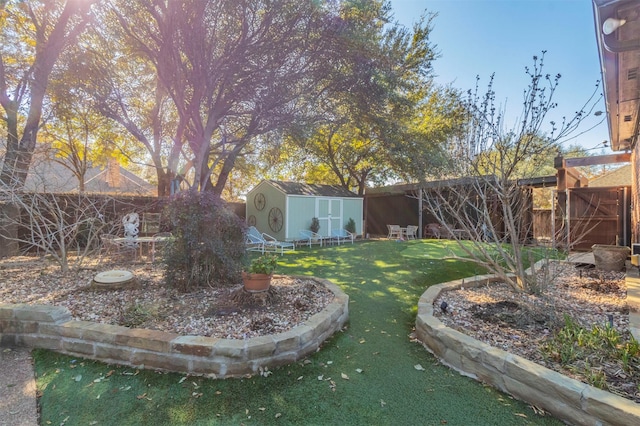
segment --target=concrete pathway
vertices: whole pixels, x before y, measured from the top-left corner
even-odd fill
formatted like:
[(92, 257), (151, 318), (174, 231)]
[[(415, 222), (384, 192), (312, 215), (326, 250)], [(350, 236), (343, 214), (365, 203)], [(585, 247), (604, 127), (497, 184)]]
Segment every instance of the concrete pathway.
[(575, 252), (570, 254), (569, 255), (567, 259), (570, 262), (576, 263), (580, 263), (595, 264), (595, 262), (593, 252)]
[(38, 425), (35, 376), (32, 357), (29, 349), (20, 348), (18, 349), (0, 348), (0, 426), (34, 426)]

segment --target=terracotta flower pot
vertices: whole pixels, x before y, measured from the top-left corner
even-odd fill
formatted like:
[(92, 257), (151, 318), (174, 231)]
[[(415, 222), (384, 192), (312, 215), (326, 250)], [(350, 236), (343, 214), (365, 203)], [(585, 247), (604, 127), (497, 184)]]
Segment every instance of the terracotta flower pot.
[(274, 274), (262, 274), (250, 273), (242, 272), (242, 277), (244, 285), (245, 290), (249, 292), (263, 292), (269, 290), (271, 280)]

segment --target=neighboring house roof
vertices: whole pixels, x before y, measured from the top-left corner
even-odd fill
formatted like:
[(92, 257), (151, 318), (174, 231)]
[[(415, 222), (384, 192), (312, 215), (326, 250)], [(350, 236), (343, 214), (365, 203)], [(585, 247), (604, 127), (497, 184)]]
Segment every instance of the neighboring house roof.
[(286, 194), (291, 195), (319, 196), (334, 197), (361, 197), (353, 192), (337, 185), (327, 185), (311, 184), (295, 182), (288, 182), (271, 180), (267, 180), (268, 183)]
[[(85, 174), (85, 193), (100, 193), (123, 194), (154, 196), (157, 194), (157, 188), (119, 165), (116, 161), (104, 167), (90, 167)], [(43, 191), (60, 193), (78, 192), (79, 184), (78, 179), (69, 169), (54, 161), (34, 156), (34, 161), (29, 170), (25, 184), (25, 189), (31, 191)]]
[(630, 164), (628, 164), (597, 178), (590, 180), (587, 187), (605, 187), (628, 186), (632, 186), (632, 169)]

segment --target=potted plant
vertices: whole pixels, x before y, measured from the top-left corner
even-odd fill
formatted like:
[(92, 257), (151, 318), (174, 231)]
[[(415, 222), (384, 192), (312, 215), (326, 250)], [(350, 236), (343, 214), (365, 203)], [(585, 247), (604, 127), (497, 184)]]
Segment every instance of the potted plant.
[(246, 272), (241, 272), (245, 290), (252, 292), (261, 292), (266, 291), (269, 289), (274, 270), (276, 269), (278, 259), (278, 255), (263, 255), (254, 259), (250, 264)]
[(345, 226), (345, 230), (346, 230), (351, 233), (354, 234), (356, 233), (356, 225), (354, 219), (350, 217)]
[(318, 232), (320, 228), (320, 223), (318, 218), (317, 217), (313, 217), (311, 220), (311, 224), (309, 228), (309, 230), (313, 232), (314, 233), (318, 233)]

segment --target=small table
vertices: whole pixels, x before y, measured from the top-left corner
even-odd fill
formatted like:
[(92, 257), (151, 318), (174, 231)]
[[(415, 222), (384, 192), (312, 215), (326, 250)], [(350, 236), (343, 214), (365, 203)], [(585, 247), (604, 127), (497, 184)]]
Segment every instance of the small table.
[(153, 263), (155, 259), (155, 242), (162, 242), (166, 241), (171, 238), (167, 236), (159, 236), (157, 237), (147, 237), (125, 238), (115, 238), (113, 241), (119, 244), (139, 244), (140, 248), (140, 255), (142, 258), (142, 244), (146, 243), (151, 245), (151, 262)]

